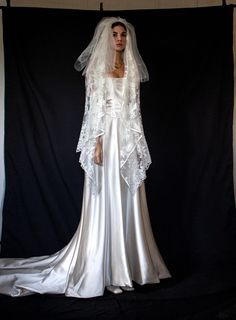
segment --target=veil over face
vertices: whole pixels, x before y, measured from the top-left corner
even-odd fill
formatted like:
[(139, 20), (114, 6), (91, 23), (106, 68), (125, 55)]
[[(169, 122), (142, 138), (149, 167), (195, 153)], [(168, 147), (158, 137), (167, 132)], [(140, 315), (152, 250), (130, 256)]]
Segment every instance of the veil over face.
[(149, 80), (149, 75), (145, 64), (138, 50), (135, 31), (133, 25), (124, 19), (119, 17), (104, 17), (97, 25), (92, 39), (87, 47), (80, 55), (77, 59), (74, 66), (76, 70), (80, 71), (83, 70), (83, 75), (89, 75), (89, 73), (96, 73), (97, 76), (104, 76), (114, 69), (115, 53), (112, 43), (112, 24), (116, 22), (121, 22), (126, 26), (127, 34), (127, 40), (126, 47), (124, 51), (124, 61), (127, 73), (132, 73), (132, 77), (136, 78), (132, 80), (143, 82)]

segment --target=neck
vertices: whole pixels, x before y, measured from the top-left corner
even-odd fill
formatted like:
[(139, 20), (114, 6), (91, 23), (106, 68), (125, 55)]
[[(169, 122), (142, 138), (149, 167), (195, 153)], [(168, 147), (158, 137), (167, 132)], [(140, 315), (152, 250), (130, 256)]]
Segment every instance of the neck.
[(115, 68), (120, 68), (123, 64), (123, 57), (122, 52), (116, 52), (115, 63)]

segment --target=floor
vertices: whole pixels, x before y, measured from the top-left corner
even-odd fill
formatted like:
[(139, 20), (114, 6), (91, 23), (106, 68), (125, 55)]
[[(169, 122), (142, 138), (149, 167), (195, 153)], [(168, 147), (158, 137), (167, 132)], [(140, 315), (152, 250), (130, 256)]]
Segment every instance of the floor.
[(135, 291), (131, 292), (125, 292), (116, 295), (108, 291), (101, 297), (87, 299), (69, 298), (62, 295), (43, 295), (35, 294), (25, 297), (21, 297), (13, 298), (8, 296), (0, 295), (0, 303), (1, 319), (8, 319), (12, 317), (19, 317), (24, 319), (45, 320), (68, 320), (72, 319), (91, 320), (106, 320), (110, 319), (115, 320), (139, 320), (143, 319), (147, 320), (151, 319), (160, 320), (236, 320), (236, 281), (224, 278), (224, 281), (216, 281), (215, 275), (211, 277), (204, 277), (202, 273), (194, 276), (180, 279), (166, 279), (161, 284), (155, 285), (148, 285), (142, 286), (135, 284)]

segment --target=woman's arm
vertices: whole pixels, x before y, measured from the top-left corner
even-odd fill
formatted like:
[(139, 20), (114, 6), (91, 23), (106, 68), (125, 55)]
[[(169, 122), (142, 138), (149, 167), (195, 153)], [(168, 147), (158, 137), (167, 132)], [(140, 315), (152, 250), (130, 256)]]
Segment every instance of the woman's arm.
[(102, 165), (103, 161), (103, 155), (102, 144), (101, 137), (97, 137), (96, 139), (96, 143), (94, 156), (94, 160), (95, 164), (100, 165)]

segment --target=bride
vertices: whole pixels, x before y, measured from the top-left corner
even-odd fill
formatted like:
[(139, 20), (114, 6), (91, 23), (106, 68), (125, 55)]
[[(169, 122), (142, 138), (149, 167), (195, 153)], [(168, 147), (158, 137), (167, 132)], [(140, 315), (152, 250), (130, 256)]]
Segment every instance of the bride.
[(75, 62), (75, 68), (85, 74), (86, 95), (84, 116), (77, 148), (80, 153), (80, 163), (85, 173), (81, 219), (75, 234), (66, 246), (54, 254), (27, 258), (6, 258), (0, 259), (0, 293), (16, 297), (28, 295), (35, 293), (62, 294), (73, 297), (84, 298), (94, 297), (103, 295), (105, 289), (117, 294), (126, 291), (134, 290), (134, 283), (142, 285), (150, 283), (158, 283), (163, 279), (171, 277), (157, 246), (151, 227), (146, 199), (145, 188), (146, 171), (151, 163), (151, 159), (143, 130), (140, 108), (140, 82), (149, 81), (148, 72), (137, 48), (135, 32), (133, 26), (123, 18), (105, 17), (98, 23), (92, 40)]

